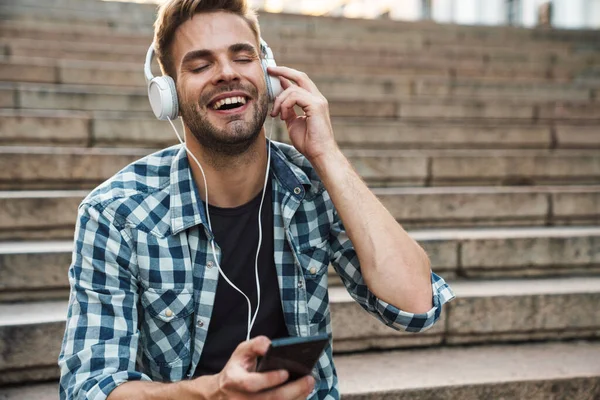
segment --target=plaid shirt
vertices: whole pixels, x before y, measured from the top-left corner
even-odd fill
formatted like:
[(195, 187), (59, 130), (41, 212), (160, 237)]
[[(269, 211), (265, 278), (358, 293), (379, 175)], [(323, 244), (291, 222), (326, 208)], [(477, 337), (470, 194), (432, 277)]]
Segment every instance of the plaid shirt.
[[(130, 165), (93, 191), (80, 205), (75, 235), (75, 247), (69, 274), (71, 289), (65, 334), (59, 360), (61, 370), (60, 399), (105, 399), (117, 385), (132, 380), (177, 381), (192, 377), (201, 355), (209, 327), (219, 275), (209, 246), (213, 235), (208, 227), (203, 205), (192, 177), (185, 150), (179, 144), (148, 156)], [(418, 332), (430, 328), (439, 317), (444, 303), (455, 297), (443, 279), (432, 273), (433, 307), (427, 314), (414, 314), (402, 311), (376, 298), (368, 289), (362, 277), (357, 255), (326, 190), (307, 160), (291, 146), (273, 142), (271, 167), (273, 172), (274, 254), (285, 322), (291, 336), (309, 336), (331, 332), (330, 310), (327, 287), (327, 268), (332, 264), (352, 297), (366, 310), (392, 328)], [(339, 391), (330, 342), (315, 369), (316, 385), (310, 399), (338, 399)], [(217, 247), (216, 259), (220, 261), (221, 253)]]

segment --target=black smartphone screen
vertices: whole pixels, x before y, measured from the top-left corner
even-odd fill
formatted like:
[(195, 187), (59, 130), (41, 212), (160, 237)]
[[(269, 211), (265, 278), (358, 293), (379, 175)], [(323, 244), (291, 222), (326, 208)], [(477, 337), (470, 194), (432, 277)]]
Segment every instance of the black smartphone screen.
[(329, 336), (325, 334), (317, 336), (311, 337), (293, 337), (273, 340), (265, 356), (259, 359), (257, 368), (257, 372), (264, 372), (282, 369), (289, 371), (289, 382), (311, 374), (312, 370), (317, 362), (326, 345), (329, 341)]

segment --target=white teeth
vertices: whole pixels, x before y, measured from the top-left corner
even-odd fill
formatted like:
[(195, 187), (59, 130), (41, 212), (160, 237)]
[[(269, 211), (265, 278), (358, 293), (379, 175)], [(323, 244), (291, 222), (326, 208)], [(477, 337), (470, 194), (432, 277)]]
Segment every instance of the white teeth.
[(233, 97), (222, 99), (216, 102), (213, 107), (214, 110), (217, 110), (225, 104), (234, 104), (239, 103), (237, 104), (246, 105), (246, 101), (245, 97), (239, 96), (235, 97)]

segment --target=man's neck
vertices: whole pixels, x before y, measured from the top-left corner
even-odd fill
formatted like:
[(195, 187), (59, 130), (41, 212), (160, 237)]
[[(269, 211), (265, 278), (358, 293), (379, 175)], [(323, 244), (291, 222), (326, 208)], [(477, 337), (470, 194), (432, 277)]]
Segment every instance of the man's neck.
[[(187, 135), (187, 147), (196, 157), (200, 163), (205, 174), (208, 188), (209, 204), (217, 207), (226, 208), (236, 207), (247, 203), (257, 196), (263, 189), (267, 159), (267, 151), (265, 143), (264, 128), (256, 140), (245, 153), (232, 157), (227, 156), (221, 157), (204, 153), (202, 147), (194, 140), (192, 135)], [(188, 158), (194, 179), (202, 199), (206, 200), (204, 180), (200, 168), (188, 153)]]

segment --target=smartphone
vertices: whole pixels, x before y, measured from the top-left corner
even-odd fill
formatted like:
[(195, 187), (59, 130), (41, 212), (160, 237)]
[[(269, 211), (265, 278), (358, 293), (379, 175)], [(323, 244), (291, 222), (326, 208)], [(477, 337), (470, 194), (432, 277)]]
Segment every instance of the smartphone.
[(289, 382), (311, 374), (313, 369), (330, 339), (329, 334), (321, 334), (321, 335), (310, 337), (294, 337), (275, 339), (272, 342), (264, 357), (258, 359), (257, 372), (264, 372), (283, 369), (289, 372)]

